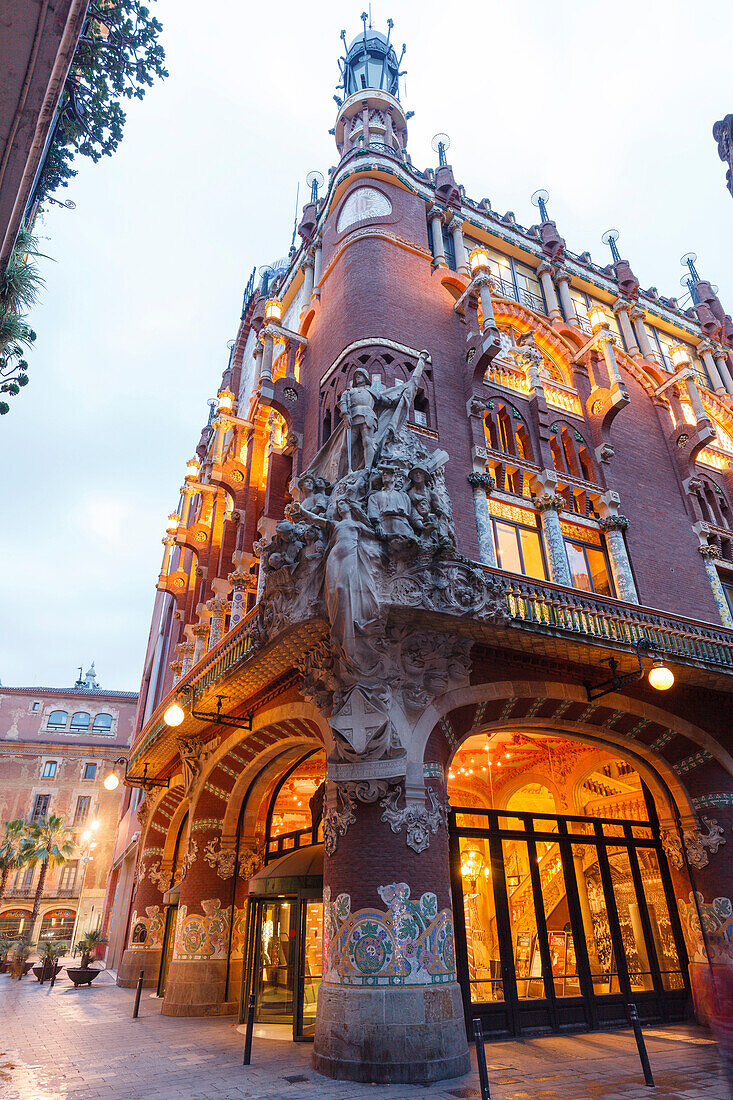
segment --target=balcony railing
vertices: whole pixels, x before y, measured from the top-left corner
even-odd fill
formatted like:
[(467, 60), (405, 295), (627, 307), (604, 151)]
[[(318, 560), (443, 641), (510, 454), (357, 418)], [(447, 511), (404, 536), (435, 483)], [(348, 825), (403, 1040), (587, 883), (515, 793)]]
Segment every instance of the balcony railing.
[(500, 584), (503, 590), (507, 609), (517, 624), (548, 632), (557, 632), (567, 637), (585, 638), (631, 646), (644, 638), (663, 654), (713, 665), (722, 670), (733, 670), (733, 632), (678, 617), (673, 617), (651, 609), (527, 578), (484, 567)]
[(525, 306), (539, 314), (546, 315), (546, 310), (542, 296), (516, 287), (514, 283), (492, 275), (492, 282), (496, 294)]

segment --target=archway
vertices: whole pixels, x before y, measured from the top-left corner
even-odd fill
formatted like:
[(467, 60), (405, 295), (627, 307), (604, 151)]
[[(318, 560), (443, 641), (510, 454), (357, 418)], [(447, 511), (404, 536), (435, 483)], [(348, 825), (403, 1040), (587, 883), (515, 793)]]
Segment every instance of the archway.
[(689, 992), (688, 959), (658, 817), (669, 811), (662, 778), (651, 784), (617, 746), (603, 747), (558, 731), (525, 730), (519, 722), (515, 728), (473, 732), (455, 747), (448, 771), (452, 884), (459, 973), (467, 1014), (482, 1017), (487, 1034), (520, 1034), (525, 1031), (595, 1028), (625, 1021), (627, 1004), (636, 1003), (643, 1019), (684, 1019)]

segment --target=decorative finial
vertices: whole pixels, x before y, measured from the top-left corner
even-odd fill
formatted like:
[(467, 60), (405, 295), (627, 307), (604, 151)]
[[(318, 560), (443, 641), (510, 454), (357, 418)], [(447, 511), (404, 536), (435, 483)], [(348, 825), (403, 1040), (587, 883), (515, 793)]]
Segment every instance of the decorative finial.
[(549, 199), (549, 193), (544, 189), (539, 189), (532, 194), (531, 199), (532, 204), (539, 208), (542, 223), (550, 221), (548, 214), (546, 204)]
[(447, 158), (446, 154), (451, 144), (449, 136), (444, 133), (438, 133), (432, 138), (431, 145), (433, 151), (437, 152), (439, 157), (439, 167), (447, 166)]
[(696, 282), (700, 282), (700, 278), (695, 267), (695, 262), (697, 259), (697, 254), (693, 252), (689, 252), (681, 257), (680, 263), (687, 265), (690, 273), (690, 277)]
[(318, 193), (319, 187), (323, 185), (324, 181), (324, 176), (318, 171), (315, 170), (308, 173), (306, 180), (307, 185), (311, 188), (311, 203), (317, 203), (318, 199)]
[(602, 234), (602, 242), (610, 247), (613, 260), (616, 264), (619, 262), (621, 258), (616, 243), (619, 237), (619, 232), (615, 229), (609, 229)]

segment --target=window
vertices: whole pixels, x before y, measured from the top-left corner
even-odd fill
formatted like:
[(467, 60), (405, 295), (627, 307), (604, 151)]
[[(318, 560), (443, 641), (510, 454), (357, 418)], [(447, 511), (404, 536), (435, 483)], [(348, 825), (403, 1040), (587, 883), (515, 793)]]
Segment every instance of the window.
[(721, 582), (724, 594), (731, 614), (733, 615), (733, 578), (724, 580), (721, 576)]
[[(441, 228), (443, 247), (446, 263), (450, 270), (456, 270), (456, 260), (454, 240), (452, 235), (448, 230), (444, 223)], [(433, 239), (433, 230), (432, 223), (428, 220), (428, 228), (429, 246), (434, 258), (436, 254)]]
[(15, 877), (14, 890), (18, 892), (29, 893), (32, 886), (34, 876), (35, 868), (30, 866), (18, 871)]
[(91, 800), (91, 796), (79, 796), (77, 800), (73, 823), (75, 827), (85, 824), (89, 813), (90, 804)]
[(605, 552), (600, 533), (591, 528), (587, 528), (561, 521), (561, 523), (573, 587), (583, 591), (610, 596), (615, 596), (613, 588)]
[(32, 705), (31, 709), (34, 713), (38, 711), (40, 707), (40, 703), (37, 701), (32, 703)]
[(89, 728), (90, 720), (90, 714), (87, 712), (77, 712), (72, 716), (71, 723), (71, 730), (75, 732), (85, 731)]
[(31, 818), (34, 821), (39, 821), (46, 817), (49, 807), (51, 795), (49, 794), (42, 794), (36, 796)]
[(498, 568), (511, 572), (541, 579), (547, 578), (543, 549), (539, 531), (537, 514), (530, 510), (507, 504), (489, 498), (487, 502), (489, 511)]
[(617, 318), (608, 305), (593, 298), (582, 291), (575, 288), (570, 288), (570, 296), (575, 308), (576, 318), (565, 318), (572, 323), (577, 323), (581, 329), (589, 335), (592, 331), (588, 316), (590, 309), (596, 305), (602, 305), (605, 311), (612, 336), (615, 338), (615, 342), (622, 350), (626, 350), (625, 344)]
[(93, 732), (98, 733), (110, 733), (112, 728), (112, 715), (104, 713), (96, 716), (93, 723)]
[(78, 866), (78, 860), (70, 860), (65, 863), (62, 868), (59, 884), (59, 890), (73, 892), (76, 881)]
[[(496, 294), (526, 306), (536, 312), (546, 315), (547, 311), (535, 269), (508, 256), (501, 254), (481, 243), (480, 247), (488, 253), (490, 271), (495, 284)], [(480, 242), (466, 239), (465, 243), (467, 256)]]
[(83, 776), (84, 780), (94, 780), (96, 777), (97, 763), (86, 763), (84, 767), (84, 772)]
[(47, 727), (48, 730), (65, 730), (68, 719), (68, 712), (61, 710), (57, 710), (52, 712), (51, 712), (48, 718)]
[(46, 761), (42, 773), (42, 778), (55, 778), (57, 771), (57, 761)]

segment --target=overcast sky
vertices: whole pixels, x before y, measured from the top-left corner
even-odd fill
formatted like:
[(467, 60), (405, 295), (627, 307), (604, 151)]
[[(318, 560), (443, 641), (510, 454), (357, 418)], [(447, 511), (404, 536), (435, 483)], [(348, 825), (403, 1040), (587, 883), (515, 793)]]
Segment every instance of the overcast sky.
[[(345, 26), (349, 42), (359, 31), (363, 2), (244, 4), (239, 0), (162, 0), (151, 4), (161, 22), (170, 78), (131, 106), (118, 154), (97, 164), (78, 160), (79, 175), (59, 197), (75, 200), (75, 212), (51, 208), (42, 227), (46, 291), (31, 320), (39, 337), (30, 361), (31, 383), (0, 422), (3, 467), (0, 674), (4, 686), (73, 684), (77, 666), (95, 660), (101, 686), (122, 690), (138, 690), (166, 516), (176, 506), (186, 459), (192, 454), (236, 332), (244, 287), (252, 268), (285, 254), (290, 246), (297, 184), (314, 167), (325, 174), (337, 154), (328, 130), (334, 124), (339, 32)], [(449, 159), (471, 198), (487, 197), (500, 214), (511, 208), (524, 226), (537, 221), (529, 196), (540, 186), (550, 191), (549, 209), (569, 247), (605, 264), (610, 258), (599, 236), (612, 225), (620, 230), (619, 247), (644, 287), (655, 285), (663, 295), (680, 295), (681, 254), (695, 250), (700, 274), (718, 285), (725, 308), (733, 310), (733, 276), (730, 269), (733, 204), (711, 134), (712, 123), (733, 109), (730, 64), (733, 7), (728, 3), (634, 0), (608, 3), (517, 0), (510, 4), (470, 0), (459, 7), (421, 0), (372, 4), (373, 25), (385, 31), (387, 16), (394, 18), (393, 42), (407, 44), (402, 101), (416, 114), (410, 123), (408, 150), (421, 169), (435, 163), (429, 140), (439, 130), (451, 136)]]

